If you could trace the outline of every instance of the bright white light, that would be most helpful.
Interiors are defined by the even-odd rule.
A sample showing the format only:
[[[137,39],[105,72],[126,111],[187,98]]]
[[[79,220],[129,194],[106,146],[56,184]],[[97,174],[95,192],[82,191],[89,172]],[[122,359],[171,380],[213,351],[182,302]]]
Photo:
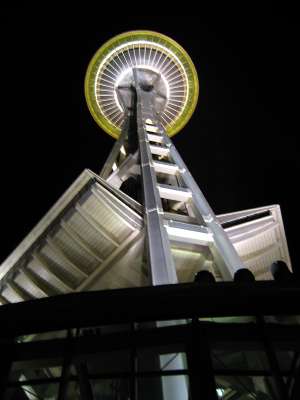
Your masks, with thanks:
[[[153,125],[149,125],[145,124],[145,127],[148,133],[149,132],[157,133],[159,132],[159,128]]]
[[[160,44],[145,40],[136,40],[129,41],[118,46],[112,50],[104,58],[101,62],[98,68],[96,75],[95,83],[98,83],[99,75],[102,71],[105,64],[112,58],[122,52],[123,49],[136,48],[140,48],[141,46],[150,47],[154,46],[155,48],[160,50],[164,54],[168,55],[170,59],[174,60],[177,65],[181,71],[183,75],[186,88],[186,95],[184,99],[182,108],[176,117],[177,119],[181,115],[186,105],[188,98],[189,94],[189,90],[188,79],[185,69],[182,63],[175,53],[169,48]],[[117,81],[115,83],[114,88],[116,88],[118,84],[123,78],[132,68],[132,66],[124,68],[117,77]],[[161,78],[164,82],[167,91],[166,95],[168,104],[170,96],[170,90],[169,83],[162,72]],[[144,59],[144,62],[134,65],[157,72],[160,72],[155,67],[147,65]],[[116,94],[116,90],[114,90],[113,94],[112,94],[117,107],[121,113],[123,110],[121,105],[119,102]],[[105,115],[99,100],[98,99],[96,90],[97,88],[97,84],[95,84],[95,98],[99,108],[100,108],[102,114]]]
[[[192,242],[198,244],[207,244],[213,241],[212,234],[203,232],[195,231],[179,228],[171,227],[167,225],[165,225],[165,227],[169,235],[176,240],[176,239],[180,239],[182,240],[187,239]]]
[[[122,145],[120,149],[121,154],[125,155],[126,157],[126,152],[124,146]]]
[[[224,393],[224,389],[218,388],[217,387],[216,391],[219,398],[222,398]]]

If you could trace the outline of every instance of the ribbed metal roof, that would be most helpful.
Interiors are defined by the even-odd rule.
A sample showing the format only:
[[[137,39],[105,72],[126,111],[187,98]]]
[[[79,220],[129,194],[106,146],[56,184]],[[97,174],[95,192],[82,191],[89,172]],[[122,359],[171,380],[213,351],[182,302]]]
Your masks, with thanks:
[[[226,228],[225,229],[246,267],[252,271],[257,280],[264,280],[273,279],[270,271],[270,267],[272,263],[278,260],[283,260],[291,270],[291,263],[281,213],[280,205],[271,205],[273,206],[264,207],[232,213],[222,215],[218,216],[220,222],[236,221],[236,225]],[[253,220],[245,221],[247,218]]]
[[[109,187],[101,178],[86,169],[70,188],[0,267],[1,303],[14,302],[88,289],[101,275],[102,287],[121,287],[134,286],[147,283],[147,278],[141,269],[138,275],[135,269],[136,265],[128,260],[131,256],[134,245],[141,240],[141,234],[143,226],[143,219],[140,214],[140,205],[121,192]],[[111,267],[119,265],[120,273],[109,274]],[[141,258],[142,250],[139,255],[135,255],[135,262],[141,264]]]
[[[84,290],[121,288],[146,285],[150,283],[146,263],[143,259],[144,247],[143,210],[141,205],[111,185],[89,170],[85,170],[38,224],[3,263],[0,268],[0,304],[15,302]],[[291,265],[279,205],[272,206],[219,215],[218,219],[224,228],[246,266],[253,272],[257,279],[272,279],[269,266],[278,259],[284,260],[291,269]],[[205,243],[202,239],[203,227],[199,226],[192,218],[166,212],[167,221],[165,226],[168,233],[179,283],[193,281],[195,273],[203,269],[211,271],[218,280],[223,280],[214,259],[212,250],[213,242]]]

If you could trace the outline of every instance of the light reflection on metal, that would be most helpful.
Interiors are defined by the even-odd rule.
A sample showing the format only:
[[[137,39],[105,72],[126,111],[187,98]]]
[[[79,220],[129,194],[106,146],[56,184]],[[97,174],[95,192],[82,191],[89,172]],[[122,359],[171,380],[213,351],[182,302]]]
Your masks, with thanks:
[[[193,244],[204,245],[209,245],[213,243],[213,235],[209,232],[204,230],[202,231],[183,228],[179,226],[178,227],[165,224],[165,227],[169,236],[170,241],[171,240],[176,240],[179,242],[185,242]]]
[[[173,136],[185,125],[193,113],[198,97],[198,80],[195,68],[190,58],[183,48],[171,39],[159,33],[148,31],[132,31],[117,36],[105,43],[96,53],[91,61],[87,71],[85,83],[85,93],[89,108],[95,120],[104,130],[115,138],[119,137],[124,119],[124,107],[118,96],[118,89],[131,87],[134,83],[133,68],[139,68],[157,74],[160,81],[156,85],[157,96],[155,102],[155,107],[161,112],[160,119],[168,135]]]

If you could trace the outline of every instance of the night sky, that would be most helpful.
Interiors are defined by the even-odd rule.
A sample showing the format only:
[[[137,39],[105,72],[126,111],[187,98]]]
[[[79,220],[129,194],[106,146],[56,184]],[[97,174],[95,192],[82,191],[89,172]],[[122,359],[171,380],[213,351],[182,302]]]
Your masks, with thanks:
[[[89,168],[98,173],[115,141],[100,130],[90,115],[85,102],[83,90],[85,72],[92,55],[106,40],[121,32],[134,29],[155,30],[170,36],[184,47],[193,60],[199,75],[200,91],[198,106],[188,125],[174,138],[174,142],[216,214],[277,203],[281,205],[292,262],[296,270],[300,260],[300,253],[298,241],[299,165],[298,135],[299,125],[299,27],[291,12],[240,13],[238,17],[223,18],[221,22],[207,16],[117,16],[112,20],[97,12],[63,12],[59,10],[33,10],[22,8],[10,8],[1,11],[0,20],[1,42],[1,130],[1,221],[2,233],[0,262],[11,252],[83,170]]]

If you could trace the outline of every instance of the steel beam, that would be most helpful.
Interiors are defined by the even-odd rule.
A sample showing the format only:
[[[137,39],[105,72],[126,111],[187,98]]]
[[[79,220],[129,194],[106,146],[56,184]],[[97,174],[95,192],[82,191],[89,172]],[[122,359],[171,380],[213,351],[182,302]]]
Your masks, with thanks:
[[[210,351],[210,344],[203,328],[196,320],[191,324],[190,331],[190,337],[187,346],[187,352],[186,350],[188,364],[190,388],[191,400],[206,399],[213,400],[217,400],[217,397]]]
[[[191,199],[193,195],[191,191],[189,189],[185,188],[168,185],[162,184],[158,184],[157,187],[161,198],[163,198],[176,201],[180,201],[184,202],[189,200]]]
[[[64,292],[68,293],[74,290],[74,286],[68,279],[68,283],[66,280],[65,273],[61,273],[61,272],[57,266],[55,270],[54,270],[52,266],[50,266],[48,262],[44,259],[42,255],[36,252],[33,255],[33,259],[37,262],[40,267],[46,270],[51,277],[51,280],[59,292]]]
[[[190,189],[193,195],[193,203],[200,216],[204,221],[213,234],[215,247],[215,254],[221,274],[225,280],[231,280],[237,270],[244,267],[244,265],[228,236],[222,227],[213,211],[209,205],[202,192],[199,188],[197,184],[169,137],[163,133],[165,142],[170,152],[170,156],[174,163],[178,165],[181,178],[186,187]]]
[[[115,162],[120,152],[120,150],[124,143],[126,136],[127,133],[125,129],[123,129],[121,134],[118,140],[115,142],[113,147],[100,173],[100,177],[106,180],[108,178],[111,173],[113,165]]]
[[[75,362],[75,366],[78,378],[79,383],[80,395],[81,400],[93,400],[94,398],[91,385],[89,380],[88,371],[86,363],[80,362],[76,363]]]
[[[9,302],[5,297],[0,294],[0,304],[2,305],[9,304]]]
[[[179,169],[177,165],[173,163],[160,161],[153,161],[153,165],[156,172],[160,173],[171,174],[169,175],[174,175],[179,172],[178,171]]]
[[[163,141],[163,137],[161,135],[151,134],[148,133],[147,136],[149,141],[149,142],[162,143]],[[148,132],[148,130],[146,131]]]
[[[15,282],[14,281],[10,281],[7,285],[20,299],[22,301],[26,301],[34,298],[24,289]]]
[[[104,226],[100,225],[98,221],[86,210],[81,206],[77,204],[75,207],[76,210],[85,221],[95,230],[102,236],[110,242],[116,247],[120,244],[113,238],[111,233],[107,231],[107,230]]]
[[[71,375],[72,355],[70,351],[70,342],[72,335],[70,329],[68,332],[68,336],[66,340],[66,344],[64,350],[64,357],[63,361],[61,377],[60,382],[58,393],[57,400],[67,400],[68,388],[69,382],[69,378]]]
[[[134,175],[133,172],[136,174],[139,167],[137,162],[138,160],[138,154],[137,152],[133,154],[129,154],[125,160],[120,164],[116,170],[107,177],[106,181],[111,185],[117,188],[119,188],[123,182],[124,181],[131,175]]]
[[[99,265],[77,288],[76,291],[78,291],[87,290],[101,273],[103,271],[107,269],[114,264],[114,263],[120,256],[126,249],[131,244],[135,241],[140,233],[140,231],[139,230],[135,230],[117,247],[116,247],[114,251],[105,259]]]
[[[157,146],[149,145],[147,130],[153,132],[159,130],[154,126],[157,119],[154,110],[154,91],[144,90],[143,85],[143,76],[140,70],[134,68],[133,73],[137,97],[137,125],[139,144],[142,179],[144,198],[145,214],[145,218],[147,234],[147,243],[149,258],[148,258],[152,281],[153,285],[158,285],[178,282],[175,267],[171,253],[170,246],[166,230],[163,225],[163,209],[157,185],[157,181],[151,153],[163,155],[169,150],[161,146]],[[148,119],[152,121],[153,125],[145,124]]]
[[[22,272],[31,284],[35,286],[36,288],[40,293],[41,297],[46,297],[53,296],[59,294],[59,290],[50,285],[49,283],[45,281],[36,274],[29,268],[26,268],[22,270]]]
[[[178,242],[194,244],[200,245],[209,246],[213,243],[213,236],[211,232],[207,228],[202,226],[179,222],[180,221],[171,221],[164,219],[164,225],[168,233],[170,240],[178,241]]]
[[[153,145],[149,145],[151,153],[156,155],[165,156],[169,155],[169,148],[164,146]]]
[[[101,262],[103,261],[103,258],[102,258],[97,254],[95,252],[79,234],[66,222],[63,219],[60,224],[60,226],[64,231],[79,247],[84,249],[87,253],[93,257],[96,261]]]

